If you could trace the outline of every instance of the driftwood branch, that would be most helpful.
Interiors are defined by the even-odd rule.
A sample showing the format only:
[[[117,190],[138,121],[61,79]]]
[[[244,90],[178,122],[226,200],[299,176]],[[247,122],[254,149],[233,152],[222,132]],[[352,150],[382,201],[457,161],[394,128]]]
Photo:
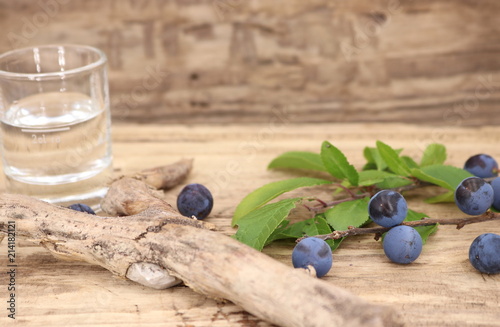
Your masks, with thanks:
[[[173,276],[177,277],[194,290],[213,298],[230,300],[260,318],[281,326],[402,326],[401,317],[392,308],[371,304],[345,290],[285,265],[229,237],[212,230],[213,226],[203,222],[184,217],[157,196],[155,189],[134,178],[122,178],[112,184],[102,206],[105,211],[127,217],[99,217],[53,205],[26,196],[6,194],[0,195],[0,234],[5,234],[9,221],[15,221],[17,235],[42,245],[59,258],[83,261],[102,266],[118,276],[125,277],[130,266],[140,263],[151,263],[165,269]]]

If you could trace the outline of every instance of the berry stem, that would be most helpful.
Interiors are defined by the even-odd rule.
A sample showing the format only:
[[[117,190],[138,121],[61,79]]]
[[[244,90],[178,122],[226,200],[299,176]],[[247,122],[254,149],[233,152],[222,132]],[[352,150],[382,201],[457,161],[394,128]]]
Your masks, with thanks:
[[[369,197],[372,195],[368,192],[363,192],[365,193],[357,194],[353,194],[350,196],[346,198],[330,201],[326,202],[317,198],[315,200],[319,202],[320,206],[306,206],[307,209],[315,213],[315,214],[323,212],[329,209],[338,204],[345,202],[351,201],[362,198]]]
[[[446,225],[456,225],[457,229],[460,229],[469,224],[496,220],[500,220],[500,213],[489,211],[479,216],[447,219],[429,218],[424,218],[420,220],[403,222],[401,225],[411,226],[409,227],[428,226],[437,224]],[[352,227],[342,231],[335,231],[329,234],[318,235],[314,236],[324,240],[339,239],[344,237],[365,234],[376,234],[375,238],[378,239],[380,235],[390,230],[390,228],[382,227],[373,227],[363,228],[365,227],[356,228]]]

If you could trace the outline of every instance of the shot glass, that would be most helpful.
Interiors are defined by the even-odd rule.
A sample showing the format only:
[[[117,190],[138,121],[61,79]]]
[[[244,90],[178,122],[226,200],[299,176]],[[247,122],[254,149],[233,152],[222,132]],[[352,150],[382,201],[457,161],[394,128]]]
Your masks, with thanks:
[[[107,71],[107,58],[101,50],[92,47],[79,45],[45,45],[14,50],[0,55],[0,115],[1,155],[7,192],[32,196],[49,202],[65,205],[77,202],[84,203],[95,207],[105,193],[112,171],[111,125]]]

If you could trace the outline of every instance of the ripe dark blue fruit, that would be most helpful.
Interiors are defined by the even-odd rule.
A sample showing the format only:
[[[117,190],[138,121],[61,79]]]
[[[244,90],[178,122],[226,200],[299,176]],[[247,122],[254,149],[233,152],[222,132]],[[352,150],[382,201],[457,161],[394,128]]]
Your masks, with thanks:
[[[76,211],[85,212],[90,214],[95,215],[95,214],[94,210],[87,205],[85,204],[77,203],[69,206],[68,208]]]
[[[496,274],[500,273],[500,235],[495,234],[491,233],[486,233],[477,237],[471,244],[469,251],[469,259],[473,267],[483,273],[492,274]]]
[[[388,190],[382,190],[375,194],[369,201],[368,208],[370,218],[376,223],[384,227],[392,227],[400,224],[406,217],[408,210],[407,202],[401,194],[397,192]]]
[[[495,159],[490,156],[486,154],[478,154],[471,157],[465,162],[464,169],[477,177],[486,178],[498,176],[498,164]]]
[[[498,210],[500,210],[500,177],[497,177],[491,181],[491,185],[493,189],[494,193],[493,207]]]
[[[403,264],[408,264],[416,260],[422,252],[422,239],[419,233],[413,228],[409,226],[401,225],[391,228],[385,235],[383,242],[383,248],[386,255],[392,262]]]
[[[494,193],[492,186],[479,177],[470,177],[463,180],[458,186],[455,191],[455,202],[459,209],[465,213],[471,215],[480,215],[484,213],[493,205]]]
[[[300,241],[295,247],[292,252],[292,263],[295,268],[305,268],[308,266],[314,266],[318,278],[326,275],[332,266],[332,252],[330,246],[325,241],[315,237],[309,237]]]
[[[180,213],[185,216],[190,217],[194,216],[198,219],[201,220],[207,217],[210,213],[212,209],[213,205],[213,199],[212,195],[208,189],[204,186],[200,184],[194,183],[185,186],[181,191],[177,199],[177,207]]]

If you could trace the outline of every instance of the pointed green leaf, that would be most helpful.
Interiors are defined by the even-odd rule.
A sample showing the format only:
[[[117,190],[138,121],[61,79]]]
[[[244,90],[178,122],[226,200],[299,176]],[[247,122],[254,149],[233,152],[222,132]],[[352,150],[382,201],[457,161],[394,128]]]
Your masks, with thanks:
[[[253,210],[260,207],[278,196],[284,193],[301,187],[312,186],[331,183],[331,181],[314,178],[301,177],[269,183],[255,190],[246,196],[239,204],[235,210],[232,221],[232,226],[236,225],[241,218]]]
[[[304,235],[311,236],[322,235],[331,233],[332,231],[325,218],[321,217],[316,217],[306,220],[307,223],[304,226],[303,231]]]
[[[270,236],[266,243],[266,245],[276,240],[287,239],[297,239],[306,236],[310,236],[323,235],[331,233],[332,231],[331,227],[330,227],[321,213],[315,217],[289,225],[289,221],[284,221],[282,225]],[[333,252],[341,243],[342,239],[336,240],[328,240],[326,241],[330,246]]]
[[[450,185],[448,183],[441,179],[437,178],[425,173],[422,169],[412,169],[411,174],[418,179],[422,181],[430,183],[448,189],[452,189]]]
[[[341,203],[326,211],[324,214],[327,221],[334,230],[346,230],[350,226],[359,227],[363,225],[369,221],[368,210],[368,206],[369,198],[363,198],[355,200]]]
[[[371,149],[374,149],[366,146],[363,151],[363,155],[367,162],[368,163],[375,163],[375,160],[372,154]]]
[[[359,176],[359,185],[362,186],[367,186],[376,184],[381,182],[390,177],[396,177],[397,175],[384,171],[376,170],[371,169],[373,170],[366,170],[358,172]]]
[[[401,156],[401,158],[410,169],[413,168],[419,168],[419,166],[411,157],[407,156]]]
[[[377,170],[384,171],[387,167],[387,165],[381,156],[377,148],[369,147],[365,147],[363,152],[364,156],[368,162],[368,163],[373,164],[375,165]]]
[[[321,157],[324,165],[330,174],[335,177],[341,179],[347,179],[352,186],[357,186],[359,177],[357,172],[355,168],[348,162],[344,154],[337,148],[327,141],[324,141],[321,148]]]
[[[285,219],[300,200],[302,198],[292,198],[265,205],[247,214],[239,219],[238,224],[238,229],[234,237],[241,242],[250,246],[260,251],[264,246],[269,238],[276,229]]]
[[[389,189],[397,188],[415,183],[413,181],[407,178],[399,176],[394,176],[396,177],[389,177],[385,179],[385,180],[381,182],[376,184],[377,188],[382,189]]]
[[[319,171],[327,171],[323,164],[320,154],[309,152],[291,151],[282,154],[270,162],[267,169],[291,168],[294,169],[299,169]]]
[[[366,167],[369,167],[366,169],[374,169],[382,171],[385,171],[388,167],[386,163],[382,157],[378,149],[373,147],[365,147],[363,153],[364,156],[367,161]],[[395,152],[399,155],[402,151],[402,149],[394,149]]]
[[[377,170],[377,167],[375,163],[366,163],[362,168],[363,172],[365,170]]]
[[[388,145],[380,141],[377,141],[376,144],[382,158],[386,163],[390,170],[396,174],[404,176],[410,176],[410,169],[404,160],[400,158],[397,152],[392,148]]]
[[[452,190],[455,190],[458,185],[466,178],[473,176],[472,174],[467,171],[463,169],[452,166],[446,165],[433,165],[427,166],[422,168],[422,171],[428,175],[438,178],[446,182],[450,186]]]
[[[408,209],[407,218],[406,216],[405,221],[413,221],[420,220],[429,216],[426,214],[414,211],[415,210]]]
[[[365,170],[359,172],[359,185],[364,186],[376,185],[377,187],[382,189],[389,188],[394,188],[409,185],[414,182],[411,179],[405,178],[389,172],[376,170]]]
[[[298,223],[290,224],[290,220],[284,220],[275,230],[269,237],[266,242],[265,246],[277,240],[290,239],[297,239],[304,236],[302,231],[303,227],[299,226],[300,222]]]
[[[420,166],[422,167],[439,164],[440,165],[444,164],[445,161],[447,157],[445,145],[434,143],[427,146],[427,147],[424,151],[421,161]]]
[[[436,225],[426,226],[419,226],[414,228],[418,231],[422,239],[422,243],[424,244],[426,243],[429,236],[435,233],[438,229],[438,224],[434,224]]]
[[[445,165],[430,165],[432,166],[427,166],[420,169],[413,169],[411,172],[413,176],[419,179],[442,187],[450,190],[454,191],[460,182],[464,179],[473,175],[462,169],[456,167]]]

